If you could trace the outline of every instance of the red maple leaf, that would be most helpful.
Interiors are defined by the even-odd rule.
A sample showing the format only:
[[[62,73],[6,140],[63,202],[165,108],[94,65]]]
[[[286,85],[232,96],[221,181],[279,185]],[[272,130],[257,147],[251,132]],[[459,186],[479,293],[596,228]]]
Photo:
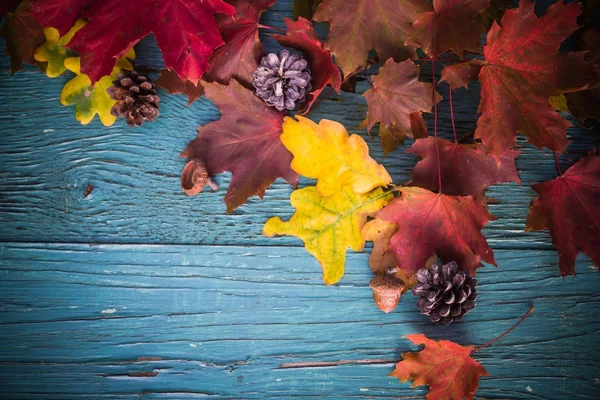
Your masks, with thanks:
[[[5,22],[0,29],[0,36],[4,38],[6,42],[5,53],[10,56],[11,69],[11,73],[21,70],[23,63],[35,64],[39,64],[34,58],[35,50],[46,41],[43,31],[43,29],[36,20],[31,17],[30,10],[32,2],[30,0],[26,0],[19,5],[13,13],[9,11],[15,5],[14,2],[8,2],[0,8],[1,12],[7,11]]]
[[[183,81],[175,72],[168,69],[164,69],[155,83],[159,86],[165,88],[169,93],[176,94],[185,94],[188,98],[188,106],[199,98],[204,93],[204,89],[201,83],[195,84],[189,80]]]
[[[495,21],[487,36],[487,43],[484,47],[485,62],[479,74],[482,92],[479,108],[480,115],[475,136],[499,155],[516,146],[515,132],[525,134],[530,143],[539,148],[547,147],[551,150],[564,152],[568,143],[565,131],[571,124],[559,115],[549,104],[549,97],[585,88],[591,68],[585,64],[582,53],[572,53],[558,54],[560,43],[578,28],[577,19],[582,7],[576,2],[565,5],[559,2],[550,6],[543,18],[537,18],[534,12],[534,4],[526,0],[521,0],[519,8],[506,11],[499,26]]]
[[[552,242],[558,250],[560,271],[562,276],[575,275],[575,262],[579,250],[589,256],[596,265],[600,267],[600,161],[593,148],[587,156],[583,158],[554,180],[541,183],[531,186],[540,195],[532,201],[526,227],[527,231],[548,229],[552,238]]]
[[[504,182],[520,182],[514,160],[520,152],[511,150],[506,151],[500,158],[490,155],[483,144],[460,144],[441,139],[429,138],[416,140],[407,153],[416,154],[423,158],[411,171],[413,185],[434,191],[439,191],[437,151],[439,147],[439,160],[442,179],[442,194],[458,196],[474,196],[480,203],[485,204],[485,190],[492,184]]]
[[[336,63],[346,75],[354,73],[357,68],[365,66],[367,61],[369,50],[375,50],[382,61],[388,60],[391,56],[397,61],[401,61],[415,55],[414,49],[403,45],[411,25],[416,19],[419,12],[431,11],[431,5],[425,0],[322,0],[313,19],[320,22],[330,21],[330,29],[326,46],[335,55]]]
[[[419,14],[408,35],[406,43],[420,47],[429,57],[436,58],[446,51],[451,50],[461,57],[464,51],[481,52],[481,35],[484,31],[483,26],[475,17],[489,6],[490,0],[433,0],[434,11]]]
[[[453,90],[460,88],[468,88],[468,83],[472,80],[477,79],[479,73],[482,65],[485,64],[480,60],[475,59],[468,62],[449,65],[444,67],[441,74],[440,82],[447,82]]]
[[[234,15],[234,8],[221,0],[175,0],[167,1],[145,0],[128,1],[116,0],[97,1],[89,0],[38,0],[32,8],[33,15],[42,25],[55,27],[63,34],[72,26],[77,18],[85,18],[89,21],[77,32],[69,44],[69,48],[79,53],[81,60],[81,71],[89,76],[90,80],[94,82],[111,73],[117,58],[121,57],[142,38],[153,32],[162,53],[166,67],[173,70],[184,80],[189,80],[196,83],[208,68],[208,60],[213,50],[224,43],[219,32],[214,14],[218,13]]]
[[[396,198],[377,214],[377,218],[396,223],[399,231],[390,239],[389,248],[397,257],[398,267],[410,276],[414,275],[435,252],[444,261],[456,261],[462,269],[470,271],[471,275],[475,275],[475,269],[481,266],[481,260],[496,265],[493,253],[481,231],[487,222],[494,219],[487,209],[470,196],[450,196],[434,193],[425,189],[414,187],[402,188],[402,195]]]
[[[258,66],[263,50],[258,34],[259,20],[262,13],[274,4],[276,0],[226,0],[235,7],[235,14],[234,19],[226,15],[216,15],[218,27],[225,44],[214,51],[209,60],[210,67],[203,77],[205,81],[227,84],[232,77],[248,87],[252,87],[253,73]]]
[[[413,388],[418,386],[429,385],[429,391],[427,395],[427,400],[443,399],[448,400],[461,400],[465,399],[472,400],[477,389],[480,377],[489,375],[483,366],[472,358],[473,346],[462,346],[456,343],[444,340],[438,341],[432,340],[421,334],[411,334],[406,336],[413,344],[425,346],[423,351],[402,353],[403,360],[397,363],[395,368],[391,375],[403,382],[413,380]]]
[[[392,59],[388,59],[380,69],[378,74],[373,77],[373,88],[366,91],[363,95],[367,101],[368,107],[366,123],[368,132],[378,122],[394,135],[398,143],[407,136],[414,137],[413,130],[415,119],[418,120],[422,111],[429,112],[433,106],[432,94],[434,90],[432,84],[419,81],[419,74],[420,68],[410,60],[397,63]],[[443,99],[436,91],[435,96],[436,103]],[[394,145],[386,147],[386,153],[393,150]],[[411,125],[411,116],[414,112],[413,120]]]
[[[192,141],[180,155],[184,157],[203,160],[210,175],[230,171],[232,175],[231,182],[225,198],[228,213],[233,211],[254,194],[262,198],[267,187],[278,177],[282,177],[293,186],[297,185],[299,175],[290,168],[292,154],[285,148],[280,139],[284,114],[273,108],[267,107],[263,101],[235,80],[231,80],[228,86],[212,83],[202,82],[207,97],[214,102],[221,112],[221,119],[198,128],[197,138]]]
[[[292,47],[302,51],[309,62],[312,75],[312,88],[303,107],[303,114],[309,113],[311,107],[315,101],[328,84],[339,94],[341,86],[341,74],[338,68],[333,62],[331,53],[325,49],[323,44],[316,34],[310,21],[300,17],[298,21],[287,18],[285,18],[287,29],[286,35],[273,35],[278,42],[284,46]]]

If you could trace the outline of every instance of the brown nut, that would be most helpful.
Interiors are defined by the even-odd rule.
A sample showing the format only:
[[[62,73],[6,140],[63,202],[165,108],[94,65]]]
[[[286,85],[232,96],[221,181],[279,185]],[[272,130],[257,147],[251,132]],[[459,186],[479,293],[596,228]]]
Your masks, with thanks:
[[[386,274],[385,275],[377,276],[372,279],[369,286],[373,291],[373,295],[374,301],[378,308],[382,310],[383,312],[388,313],[396,307],[401,297],[402,292],[405,286],[404,282],[392,275]]]
[[[203,190],[204,186],[208,184],[213,190],[217,190],[218,186],[213,182],[209,176],[205,165],[203,161],[199,159],[193,159],[186,164],[181,175],[181,186],[183,191],[189,196],[193,196],[199,193]]]

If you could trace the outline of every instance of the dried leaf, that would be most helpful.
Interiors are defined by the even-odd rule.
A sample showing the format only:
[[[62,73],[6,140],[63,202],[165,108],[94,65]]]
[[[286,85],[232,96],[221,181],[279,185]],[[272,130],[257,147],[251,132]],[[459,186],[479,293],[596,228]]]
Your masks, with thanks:
[[[96,1],[92,0],[38,0],[33,4],[32,14],[43,27],[54,27],[63,35],[80,17],[88,20],[85,26],[76,33],[68,47],[80,54],[82,72],[88,75],[93,84],[103,76],[109,75],[113,69],[117,59],[121,57],[141,39],[152,32],[162,52],[166,67],[175,71],[182,79],[197,82],[209,66],[208,60],[214,49],[220,46],[224,43],[219,32],[214,13],[234,15],[234,8],[221,0],[198,1],[192,0],[175,0],[158,2],[154,0],[139,0],[130,2],[119,0]]]
[[[256,195],[262,198],[266,189],[277,177],[282,177],[295,188],[300,176],[289,167],[293,156],[282,144],[280,138],[282,131],[283,114],[268,106],[252,92],[233,79],[227,86],[214,83],[202,82],[207,97],[214,102],[221,112],[221,119],[198,128],[198,137],[190,143],[182,153],[183,157],[203,160],[207,167],[210,176],[227,171],[232,172],[232,179],[226,196],[227,212],[231,212],[246,202],[249,197]]]
[[[386,186],[392,182],[391,178],[383,166],[379,164],[369,156],[368,147],[362,138],[356,134],[349,136],[344,127],[335,121],[321,120],[319,124],[300,116],[296,116],[297,121],[289,117],[285,118],[281,140],[285,146],[294,156],[291,165],[292,169],[302,175],[317,180],[316,188],[322,196],[331,196],[340,191],[343,186],[350,185],[355,192],[361,194],[366,193],[377,187]]]
[[[294,191],[290,198],[291,204],[296,210],[290,220],[284,223],[278,216],[267,220],[262,233],[269,237],[276,235],[288,235],[297,237],[303,241],[307,251],[319,261],[323,270],[323,278],[326,284],[330,285],[339,281],[343,275],[344,269],[346,250],[350,248],[355,251],[360,251],[364,246],[364,239],[361,233],[361,229],[367,221],[367,217],[376,214],[393,196],[379,188],[365,194],[356,194],[349,184],[329,196],[324,196],[313,186],[308,187]]]
[[[406,336],[413,344],[425,346],[423,350],[416,352],[402,353],[403,360],[397,363],[395,370],[389,375],[396,377],[402,382],[413,380],[413,388],[420,386],[429,385],[427,400],[443,399],[448,400],[472,400],[477,389],[480,377],[489,375],[485,369],[471,357],[473,346],[462,346],[453,342],[444,340],[438,341],[432,340],[421,334],[412,334]]]
[[[578,28],[577,18],[581,11],[580,5],[576,2],[565,5],[559,2],[550,6],[545,16],[541,18],[536,17],[533,4],[527,0],[521,0],[519,9],[507,10],[500,25],[494,23],[487,36],[487,43],[484,49],[485,62],[478,76],[482,86],[482,96],[479,108],[480,114],[475,135],[498,155],[516,146],[516,131],[526,135],[529,142],[539,148],[546,147],[554,151],[564,152],[568,143],[565,130],[571,125],[550,106],[548,99],[552,96],[585,88],[590,77],[590,68],[585,64],[582,53],[558,54],[560,43]]]
[[[488,7],[490,0],[433,0],[434,11],[421,13],[410,29],[406,43],[420,47],[429,57],[436,58],[446,51],[450,50],[462,57],[465,51],[481,53],[481,34],[485,31],[476,16]]]
[[[420,117],[422,121],[421,112],[430,112],[433,105],[433,88],[432,84],[419,81],[419,68],[410,59],[397,64],[390,58],[381,68],[377,75],[373,77],[373,88],[364,93],[368,106],[366,125],[369,132],[376,123],[380,122],[384,129],[381,142],[386,154],[395,149],[398,144],[403,141],[405,137],[414,137],[413,130],[413,125]],[[443,99],[436,91],[435,96],[436,103]],[[393,140],[388,139],[389,135],[393,136]],[[416,126],[423,126],[418,122]]]
[[[416,19],[418,13],[430,11],[432,7],[426,0],[322,0],[313,19],[320,22],[330,22],[330,31],[326,46],[335,56],[336,63],[342,70],[346,76],[366,65],[369,51],[374,49],[382,61],[388,60],[391,56],[396,61],[402,61],[416,55],[414,49],[404,45],[410,26]]]
[[[430,256],[435,253],[443,260],[456,261],[461,268],[470,271],[471,275],[475,275],[476,268],[481,267],[481,261],[496,265],[493,253],[481,231],[488,221],[494,219],[487,209],[470,196],[450,196],[434,193],[421,187],[402,188],[402,195],[395,199],[377,214],[377,218],[396,223],[399,231],[390,240],[389,248],[397,257],[398,267],[411,277],[418,269],[423,267]]]
[[[337,67],[333,62],[331,53],[324,48],[323,44],[318,37],[315,32],[310,21],[300,18],[297,22],[290,19],[286,18],[287,31],[286,35],[273,35],[281,45],[294,48],[303,51],[305,58],[308,60],[312,74],[312,91],[308,94],[305,105],[301,108],[304,114],[309,112],[312,106],[327,85],[330,85],[339,95],[341,86],[341,73]]]
[[[185,94],[188,99],[187,105],[189,106],[204,94],[204,87],[199,83],[196,85],[192,82],[188,80],[184,81],[173,71],[166,69],[164,69],[155,83],[158,86],[162,87],[172,94]]]
[[[21,70],[23,63],[33,64],[37,64],[34,58],[34,53],[37,47],[44,43],[45,38],[42,27],[38,23],[30,14],[31,0],[26,0],[21,3],[14,12],[6,12],[6,19],[0,30],[0,35],[6,42],[5,53],[10,56],[11,73]],[[7,3],[2,9],[2,11],[8,11],[15,5]],[[40,64],[42,71],[46,66]],[[0,14],[0,21],[2,16]]]
[[[515,164],[515,159],[520,152],[511,150],[506,151],[500,158],[488,153],[484,145],[480,144],[458,144],[442,139],[429,138],[416,140],[407,153],[416,154],[423,158],[411,171],[413,185],[433,191],[439,191],[438,170],[438,149],[439,155],[440,169],[442,173],[442,193],[447,195],[460,196],[474,196],[479,203],[486,204],[485,191],[491,185],[504,182],[521,182]]]
[[[534,231],[548,229],[552,238],[552,242],[557,249],[559,257],[559,267],[562,276],[575,275],[575,262],[579,250],[589,256],[596,265],[600,267],[600,158],[596,156],[595,148],[588,154],[571,167],[562,175],[553,180],[533,185],[532,188],[538,193],[538,197],[532,201],[525,231]]]

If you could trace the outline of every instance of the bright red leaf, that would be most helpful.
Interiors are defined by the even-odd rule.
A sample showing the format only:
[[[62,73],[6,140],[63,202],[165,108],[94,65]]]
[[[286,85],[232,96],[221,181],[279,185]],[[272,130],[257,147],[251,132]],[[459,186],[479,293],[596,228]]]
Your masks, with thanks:
[[[368,106],[366,125],[369,132],[375,124],[379,122],[401,142],[404,137],[413,137],[413,127],[423,111],[430,112],[433,105],[432,93],[433,89],[432,84],[419,81],[419,67],[410,60],[397,63],[390,59],[380,68],[378,75],[373,77],[373,88],[368,90],[364,93]],[[384,147],[387,153],[398,145],[393,143]],[[435,97],[436,103],[441,100],[441,96],[436,92]],[[413,118],[411,125],[411,113],[416,113]],[[387,143],[382,135],[382,144]]]
[[[258,36],[259,19],[263,12],[275,3],[275,0],[226,0],[235,7],[235,19],[227,15],[216,15],[219,29],[225,44],[214,51],[210,58],[210,68],[202,78],[207,81],[227,84],[232,77],[248,87],[252,87],[253,72],[255,71],[264,52]]]
[[[564,152],[568,143],[565,130],[571,125],[549,105],[549,97],[580,89],[586,86],[589,74],[582,53],[557,54],[561,43],[578,28],[577,18],[581,11],[580,3],[574,2],[565,5],[559,2],[550,6],[545,16],[538,19],[534,12],[534,4],[526,0],[521,0],[519,8],[506,11],[499,26],[495,21],[487,36],[487,43],[484,49],[485,62],[479,74],[482,90],[482,95],[479,109],[480,115],[475,136],[499,155],[516,146],[516,131],[526,135],[529,142],[539,148],[546,147],[554,151]]]
[[[442,193],[447,195],[460,196],[474,196],[480,203],[485,204],[485,190],[490,186],[496,183],[507,182],[520,182],[514,159],[520,152],[509,150],[499,158],[488,153],[484,145],[480,144],[459,144],[442,139],[429,138],[416,140],[407,153],[417,154],[423,158],[411,171],[413,185],[434,191],[438,191],[439,187],[438,178],[438,167],[436,141],[438,145],[442,186]]]
[[[575,262],[579,250],[589,256],[596,265],[600,267],[600,158],[596,156],[594,148],[587,156],[582,158],[562,175],[553,180],[531,186],[539,195],[532,201],[526,227],[527,231],[548,229],[559,256],[559,266],[562,276],[575,275]]]
[[[410,29],[406,43],[419,47],[429,56],[434,58],[449,50],[462,57],[465,51],[480,53],[481,49],[481,35],[484,31],[483,26],[475,17],[489,6],[490,0],[433,0],[434,11],[419,14],[417,19]]]
[[[308,95],[305,106],[303,108],[303,113],[307,113],[310,109],[312,105],[328,84],[339,94],[341,86],[341,74],[338,68],[333,62],[331,53],[325,49],[323,44],[318,37],[315,32],[310,21],[300,17],[298,21],[287,18],[285,18],[287,29],[286,35],[274,35],[275,39],[283,46],[292,47],[302,51],[309,62],[312,75],[312,87],[311,91]]]
[[[277,177],[282,177],[293,186],[297,184],[299,177],[290,167],[292,155],[284,146],[280,139],[284,114],[273,108],[267,107],[263,101],[235,80],[231,80],[228,87],[217,83],[203,83],[207,97],[214,102],[222,114],[221,119],[198,128],[197,138],[190,143],[180,156],[184,157],[203,160],[210,175],[230,171],[232,175],[231,182],[225,198],[228,213],[233,211],[253,195],[263,196],[266,189]]]
[[[175,94],[185,94],[188,98],[188,106],[199,98],[204,93],[204,89],[201,83],[195,84],[188,80],[184,81],[173,71],[166,69],[161,72],[161,73],[155,84],[164,88],[170,93]]]
[[[418,13],[430,11],[432,7],[427,0],[322,0],[313,19],[320,22],[330,21],[330,29],[326,46],[335,55],[336,63],[346,75],[353,73],[358,68],[366,65],[369,51],[374,49],[382,62],[392,57],[397,61],[401,61],[415,55],[414,49],[404,45],[410,26],[416,19]]]
[[[475,269],[481,266],[481,261],[496,265],[493,253],[481,231],[488,221],[495,219],[484,206],[475,201],[473,197],[451,196],[434,193],[428,190],[416,187],[401,188],[403,193],[378,213],[377,218],[396,223],[399,231],[390,239],[389,248],[397,257],[398,267],[411,277],[435,253],[444,261],[456,261],[462,269],[470,271],[471,275],[475,275]]]
[[[145,0],[128,1],[116,0],[97,1],[89,0],[39,0],[34,3],[33,15],[42,25],[55,27],[63,34],[72,26],[78,17],[89,19],[86,25],[77,32],[68,47],[78,52],[81,58],[81,71],[89,76],[91,82],[96,82],[102,77],[111,73],[117,58],[121,57],[142,38],[153,32],[162,53],[166,67],[173,70],[184,80],[189,80],[196,83],[208,68],[208,60],[214,49],[220,46],[224,43],[219,32],[214,13],[234,15],[234,8],[221,0],[173,0],[167,1]]]
[[[489,375],[485,368],[471,357],[474,346],[462,346],[456,343],[444,340],[438,341],[432,340],[421,334],[411,334],[406,336],[413,344],[425,346],[423,350],[416,352],[402,353],[403,360],[396,364],[396,369],[390,374],[403,382],[413,380],[413,387],[429,385],[429,391],[427,395],[427,400],[435,400],[439,399],[450,400],[461,400],[465,399],[472,400],[477,389],[480,377]]]

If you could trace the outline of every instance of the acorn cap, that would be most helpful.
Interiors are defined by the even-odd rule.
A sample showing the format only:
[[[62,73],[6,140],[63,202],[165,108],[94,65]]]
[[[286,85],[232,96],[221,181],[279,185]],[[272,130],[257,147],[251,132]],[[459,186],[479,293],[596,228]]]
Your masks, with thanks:
[[[217,190],[218,186],[209,178],[206,166],[202,160],[198,159],[193,159],[186,164],[181,174],[181,186],[183,191],[189,196],[193,196],[201,192],[207,183],[213,190]]]
[[[401,297],[402,292],[405,286],[404,282],[400,279],[392,275],[386,274],[385,275],[377,276],[371,280],[369,285],[373,292],[374,301],[378,308],[387,313],[393,310],[397,305]]]

